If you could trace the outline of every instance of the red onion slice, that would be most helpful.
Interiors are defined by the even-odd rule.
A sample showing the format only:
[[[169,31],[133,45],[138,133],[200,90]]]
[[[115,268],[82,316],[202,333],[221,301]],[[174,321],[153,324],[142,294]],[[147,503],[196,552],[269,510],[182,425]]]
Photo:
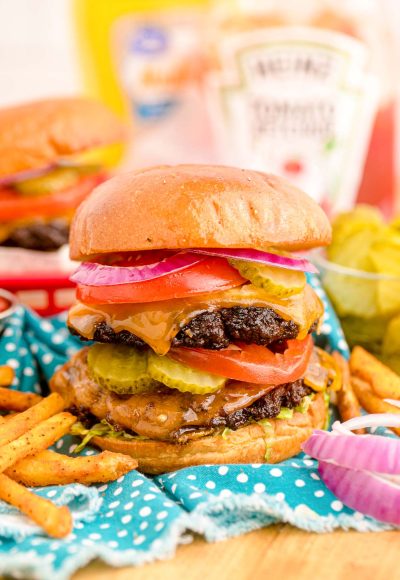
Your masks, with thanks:
[[[349,434],[335,433],[330,433],[322,431],[314,431],[313,435],[303,444],[303,450],[312,457],[320,461],[330,462],[351,469],[362,470],[395,475],[400,473],[400,443],[398,439],[367,434],[349,437]]]
[[[349,435],[351,431],[371,427],[400,427],[400,415],[389,413],[382,413],[380,414],[369,414],[353,418],[345,422],[341,423],[338,421],[334,422],[332,426],[332,430]]]
[[[400,526],[400,481],[365,471],[359,471],[321,461],[318,470],[322,479],[326,485],[345,505],[366,515],[371,516],[380,521]],[[356,437],[366,437],[361,435]]]
[[[240,249],[216,248],[210,249],[197,248],[189,250],[191,252],[230,259],[235,259],[261,263],[289,269],[302,271],[312,273],[316,273],[319,271],[308,260],[301,258],[296,258],[283,256],[276,254],[261,251],[253,249]]]
[[[19,182],[39,177],[48,173],[56,167],[57,167],[57,164],[53,164],[37,169],[32,169],[23,171],[13,175],[0,178],[0,186],[8,185]]]
[[[41,168],[25,170],[2,178],[0,178],[0,186],[4,186],[9,185],[23,181],[33,179],[45,175],[49,173],[53,170],[60,167],[65,167],[78,168],[83,165],[63,158],[60,158],[55,162]],[[94,163],[93,167],[97,167]]]
[[[319,471],[322,479],[328,488],[348,507],[387,523],[400,525],[400,440],[371,434],[363,435],[354,435],[350,430],[359,428],[384,426],[391,427],[400,426],[400,415],[385,413],[383,414],[372,414],[354,418],[343,423],[335,422],[331,432],[315,430],[312,435],[301,447],[306,453],[319,460]]]
[[[186,268],[200,262],[205,259],[196,255],[185,252],[179,252],[160,261],[150,264],[133,267],[124,267],[107,265],[91,262],[85,262],[81,264],[75,273],[71,276],[70,280],[76,283],[89,286],[111,286],[146,281],[161,277]]]
[[[391,399],[384,399],[385,402],[390,404],[396,407],[400,408],[400,402],[399,400]]]

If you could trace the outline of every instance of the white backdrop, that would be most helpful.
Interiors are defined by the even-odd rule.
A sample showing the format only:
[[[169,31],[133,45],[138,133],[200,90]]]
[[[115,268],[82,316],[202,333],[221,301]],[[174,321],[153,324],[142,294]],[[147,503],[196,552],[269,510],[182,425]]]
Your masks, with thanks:
[[[27,100],[49,96],[78,93],[80,89],[79,70],[74,42],[69,0],[0,0],[0,106]]]
[[[74,30],[71,15],[71,0],[0,0],[0,106],[21,101],[47,96],[78,93],[81,89],[80,74],[74,39]],[[383,6],[390,10],[390,21],[397,44],[398,53],[400,56],[400,0],[381,0]]]

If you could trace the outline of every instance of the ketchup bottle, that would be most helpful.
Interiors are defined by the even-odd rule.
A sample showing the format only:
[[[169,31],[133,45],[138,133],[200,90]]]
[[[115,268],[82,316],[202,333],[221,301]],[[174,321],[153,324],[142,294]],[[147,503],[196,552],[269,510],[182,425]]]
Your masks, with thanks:
[[[395,88],[396,71],[395,54],[381,2],[376,0],[220,0],[215,2],[211,39],[212,68],[207,80],[207,90],[221,161],[273,172],[284,176],[312,195],[316,200],[333,213],[349,209],[357,202],[376,204],[389,216],[394,212],[396,187],[395,170]]]

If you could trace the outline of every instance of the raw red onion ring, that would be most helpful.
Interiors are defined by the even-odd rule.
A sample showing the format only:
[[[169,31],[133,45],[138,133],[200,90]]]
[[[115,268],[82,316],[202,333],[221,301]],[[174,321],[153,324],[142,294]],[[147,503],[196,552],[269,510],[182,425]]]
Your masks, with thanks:
[[[320,462],[318,470],[322,479],[330,490],[347,506],[353,509],[384,522],[400,526],[400,480],[395,481],[391,478],[367,471],[361,471],[350,469],[327,462]],[[362,434],[356,437],[363,437]]]
[[[147,265],[123,267],[115,265],[107,265],[91,262],[86,262],[82,263],[70,279],[76,283],[89,286],[111,286],[137,282],[141,282],[158,278],[189,267],[202,261],[204,258],[197,255],[184,252],[179,252],[160,261]]]
[[[261,263],[289,269],[302,271],[312,273],[316,273],[319,271],[308,260],[301,258],[295,258],[252,249],[245,249],[215,248],[211,249],[203,248],[197,248],[189,250],[191,252],[230,259],[235,259]]]
[[[301,446],[305,452],[319,461],[319,473],[326,486],[348,507],[387,523],[400,525],[400,439],[393,437],[383,437],[375,434],[355,435],[350,431],[366,427],[400,427],[400,414],[373,414],[354,418],[344,423],[334,422],[331,433],[318,430]],[[387,401],[396,406],[400,406],[400,401]]]
[[[26,170],[13,175],[0,178],[0,186],[10,185],[11,184],[39,177],[48,173],[58,165],[56,164],[52,164],[42,168]]]

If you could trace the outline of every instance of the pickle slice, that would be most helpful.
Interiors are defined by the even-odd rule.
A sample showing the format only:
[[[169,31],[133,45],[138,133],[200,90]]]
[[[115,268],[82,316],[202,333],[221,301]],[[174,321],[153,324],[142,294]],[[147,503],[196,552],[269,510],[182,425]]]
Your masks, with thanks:
[[[60,191],[73,185],[79,180],[79,173],[76,169],[68,168],[58,168],[42,176],[29,179],[19,182],[14,185],[15,189],[24,195],[31,196],[43,195],[52,193],[55,191]]]
[[[301,292],[304,288],[306,284],[306,277],[304,272],[293,270],[262,264],[233,259],[229,261],[232,266],[239,271],[242,276],[247,279],[256,286],[262,288],[270,294],[281,297],[287,297]]]
[[[378,356],[379,360],[399,375],[400,375],[400,357],[397,353],[397,355],[382,355]]]
[[[147,355],[138,351],[131,347],[122,345],[100,344],[96,344],[89,348],[88,357],[88,364],[89,370],[95,381],[106,388],[119,394],[135,394],[151,390],[158,384],[149,375],[147,371]]]
[[[331,271],[326,271],[323,280],[324,287],[337,313],[341,317],[359,317],[365,319],[370,319],[374,317],[378,317],[380,313],[378,307],[376,294],[377,288],[376,281],[357,277],[350,274]]]
[[[389,321],[384,335],[382,347],[382,352],[384,356],[390,356],[388,357],[397,356],[400,360],[400,315],[398,315]]]
[[[374,232],[378,233],[384,225],[383,217],[379,210],[371,206],[361,204],[351,211],[340,214],[335,219],[332,226],[333,230],[333,239],[331,244],[327,249],[327,253],[330,260],[348,266],[352,265],[345,262],[347,258],[342,258],[343,248],[346,248],[349,240],[361,232]],[[354,253],[349,251],[348,255],[350,259],[357,258],[358,252]],[[360,254],[364,247],[362,243],[360,245]],[[338,260],[338,253],[340,257]]]
[[[347,340],[351,348],[357,345],[363,346],[367,350],[375,355],[380,353],[381,349],[382,337],[385,335],[388,322],[382,316],[378,315],[367,319],[355,316],[347,316],[341,319],[341,324]]]
[[[388,316],[400,312],[400,238],[398,234],[394,235],[390,234],[388,228],[388,235],[380,241],[374,244],[370,251],[371,260],[377,273],[385,276],[376,281],[377,291],[377,303],[380,311],[383,315]],[[385,278],[386,274],[393,278]]]
[[[159,356],[152,352],[148,355],[148,372],[153,379],[162,383],[170,388],[174,388],[182,392],[189,392],[195,394],[205,394],[212,393],[222,388],[225,384],[227,379],[216,375],[193,369],[188,366],[177,362],[165,356]]]
[[[76,184],[82,175],[93,173],[99,169],[95,166],[86,166],[84,167],[59,167],[42,176],[15,183],[14,188],[22,194],[28,196],[37,196],[49,194],[69,188]]]

